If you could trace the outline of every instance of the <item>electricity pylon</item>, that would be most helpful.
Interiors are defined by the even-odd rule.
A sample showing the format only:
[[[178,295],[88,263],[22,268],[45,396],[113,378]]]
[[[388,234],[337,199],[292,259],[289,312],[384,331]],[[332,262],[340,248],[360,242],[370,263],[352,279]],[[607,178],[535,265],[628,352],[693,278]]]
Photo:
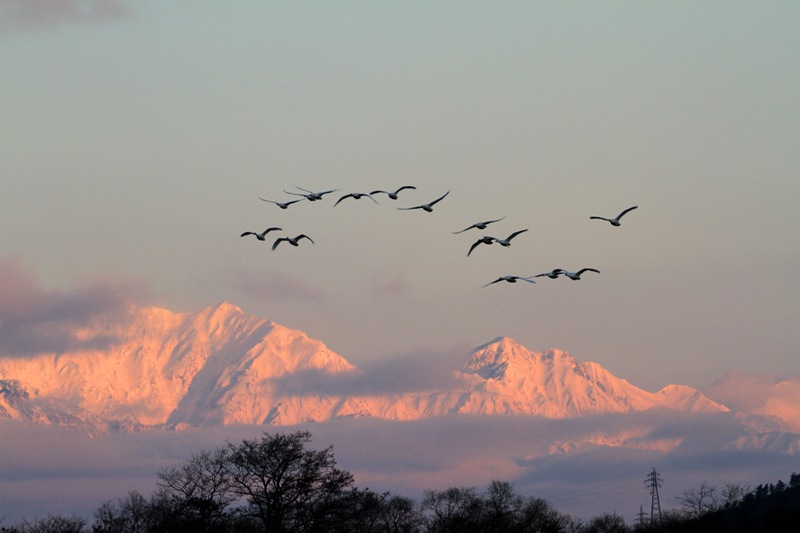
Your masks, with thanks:
[[[643,507],[640,503],[640,509],[638,513],[635,518],[634,523],[636,525],[644,525],[646,521],[646,515],[643,510]]]
[[[651,501],[650,522],[654,523],[661,520],[661,510],[658,489],[661,485],[663,481],[654,467],[652,471],[647,477],[645,483],[650,491]]]

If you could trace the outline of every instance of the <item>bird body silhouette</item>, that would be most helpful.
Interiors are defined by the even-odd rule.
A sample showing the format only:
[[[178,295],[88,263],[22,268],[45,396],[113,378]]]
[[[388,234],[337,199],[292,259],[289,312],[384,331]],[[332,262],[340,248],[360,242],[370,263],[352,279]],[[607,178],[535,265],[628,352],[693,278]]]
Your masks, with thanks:
[[[458,234],[466,231],[470,229],[475,228],[482,230],[486,229],[489,224],[502,220],[506,217],[503,217],[499,219],[485,221],[476,223],[460,231],[452,232],[454,234]]]
[[[289,237],[283,237],[278,239],[274,242],[272,246],[272,250],[275,250],[281,242],[285,241],[292,245],[296,247],[299,245],[299,241],[304,238],[309,240],[313,245],[314,241],[311,238],[304,234],[301,234],[293,238]]]
[[[279,202],[259,197],[262,201],[273,203],[277,205],[282,209],[287,209],[289,205],[302,201],[302,199],[287,201],[289,202]]]
[[[529,230],[528,229],[525,229],[514,232],[506,238],[504,239],[499,239],[495,238],[494,241],[503,246],[506,247],[510,246],[510,241],[515,237],[520,234],[525,232]]]
[[[592,268],[584,268],[576,272],[570,272],[563,269],[557,269],[553,271],[553,273],[558,272],[563,275],[573,280],[580,280],[583,273],[588,271],[598,273],[600,273],[600,271],[596,269]]]
[[[595,219],[604,220],[608,222],[613,226],[621,226],[620,220],[625,214],[633,210],[638,208],[638,206],[633,206],[626,209],[614,218],[609,218],[598,216],[590,216],[589,219]]]
[[[432,212],[433,206],[444,198],[448,195],[450,191],[447,191],[444,195],[426,204],[421,205],[412,207],[400,208],[396,208],[402,210],[406,210],[421,209],[427,212]]]
[[[370,195],[373,193],[366,194],[368,193],[360,193],[356,192],[352,193],[340,197],[334,205],[334,207],[340,203],[343,200],[347,198],[352,198],[357,200],[363,198],[361,197],[366,197],[370,199],[377,204],[379,203]]]
[[[536,282],[529,277],[525,277],[512,275],[508,275],[506,276],[502,276],[493,281],[482,286],[482,288],[502,281],[505,281],[509,283],[515,283],[518,281],[524,281],[535,284]]]
[[[564,272],[563,269],[554,269],[556,270],[535,275],[535,276],[532,277],[547,277],[553,279],[555,279]]]
[[[481,244],[485,244],[490,245],[495,242],[495,238],[490,236],[483,236],[479,240],[472,244],[467,254],[468,257],[476,247]]]
[[[380,190],[372,191],[370,194],[372,195],[380,193],[386,194],[389,198],[393,200],[397,200],[399,192],[405,189],[416,189],[416,187],[407,185],[406,186],[402,186],[393,192],[389,191]]]
[[[253,235],[260,241],[266,241],[266,236],[269,232],[282,230],[282,228],[276,227],[269,227],[260,233],[249,231],[244,232],[239,236],[244,237],[249,235]]]
[[[510,235],[504,239],[499,239],[495,237],[489,236],[485,236],[481,238],[472,245],[469,250],[467,255],[468,257],[476,247],[481,244],[489,244],[497,243],[505,247],[510,246],[510,241],[516,236],[529,230],[528,229],[524,229],[515,232]]]
[[[323,195],[331,193],[337,191],[338,189],[329,190],[320,192],[314,192],[304,188],[297,186],[295,187],[305,192],[306,193],[299,193],[287,191],[283,190],[288,194],[304,197],[310,201],[322,200]]]

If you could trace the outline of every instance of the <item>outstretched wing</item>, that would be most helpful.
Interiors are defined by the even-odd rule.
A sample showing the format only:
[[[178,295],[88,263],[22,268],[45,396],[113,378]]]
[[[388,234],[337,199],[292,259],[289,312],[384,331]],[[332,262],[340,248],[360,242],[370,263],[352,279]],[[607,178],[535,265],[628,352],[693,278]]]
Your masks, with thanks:
[[[443,199],[444,198],[448,195],[450,191],[447,191],[445,194],[433,201],[425,205],[432,206]]]
[[[459,234],[473,228],[478,227],[474,224],[462,230],[454,232],[451,233],[455,234]]]
[[[507,237],[506,241],[510,241],[512,239],[516,236],[529,230],[527,229],[522,229],[524,230],[520,230],[513,233]]]
[[[348,194],[339,198],[334,205],[334,207],[340,203],[340,202],[346,198],[350,197],[354,197],[353,196],[352,194]]]
[[[633,206],[628,208],[623,211],[617,216],[617,220],[618,220],[627,213],[633,210],[638,208],[638,206]]]

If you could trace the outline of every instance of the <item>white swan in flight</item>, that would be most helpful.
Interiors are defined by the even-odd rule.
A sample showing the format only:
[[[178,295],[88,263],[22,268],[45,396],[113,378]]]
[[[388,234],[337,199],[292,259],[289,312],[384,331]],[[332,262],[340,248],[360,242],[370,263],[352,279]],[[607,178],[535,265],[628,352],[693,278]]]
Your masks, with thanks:
[[[528,277],[509,275],[500,277],[493,281],[482,286],[482,288],[498,282],[505,281],[509,283],[515,283],[518,281],[524,281],[535,284],[536,282]]]
[[[484,236],[479,239],[479,240],[472,244],[467,254],[468,257],[471,253],[478,245],[483,244],[488,244],[488,245],[492,244],[495,240],[495,238],[490,236]]]
[[[506,247],[510,246],[510,241],[516,236],[527,231],[528,231],[528,229],[524,229],[515,232],[508,236],[507,238],[503,239],[499,239],[495,238],[494,241],[503,246]]]
[[[511,244],[511,240],[516,236],[529,230],[528,229],[524,229],[515,232],[510,235],[504,239],[500,239],[493,237],[489,236],[485,236],[480,239],[473,244],[470,248],[467,255],[468,257],[474,249],[476,247],[480,244],[490,244],[497,243],[505,247],[509,247]]]
[[[281,242],[285,241],[294,246],[297,247],[300,240],[304,238],[309,240],[313,245],[314,241],[311,238],[304,234],[301,234],[293,238],[287,237],[283,237],[278,239],[274,242],[272,246],[272,250],[275,250],[280,243]]]
[[[357,200],[363,197],[367,197],[377,204],[379,203],[370,195],[372,194],[354,192],[340,197],[334,205],[334,207],[340,203],[343,200],[347,198],[352,198]]]
[[[283,190],[288,194],[295,195],[304,197],[310,201],[322,200],[323,195],[331,193],[337,191],[338,189],[329,190],[320,192],[314,192],[303,188],[298,186],[294,186],[297,188],[305,192],[306,194],[287,191]]]
[[[600,271],[596,269],[592,268],[584,268],[576,272],[570,272],[563,269],[557,269],[552,272],[558,272],[569,278],[573,280],[580,280],[583,273],[588,271],[598,273],[600,273]]]
[[[608,222],[613,226],[621,226],[620,220],[625,214],[633,210],[638,208],[638,206],[632,206],[622,211],[619,215],[614,218],[609,218],[597,216],[590,216],[589,219],[595,219],[604,220]]]
[[[380,190],[372,191],[370,194],[372,195],[380,193],[386,194],[389,198],[393,200],[397,200],[399,192],[405,189],[416,189],[416,186],[405,185],[407,186],[402,186],[393,192],[389,191]]]
[[[400,208],[396,208],[402,210],[422,209],[427,212],[432,212],[433,206],[444,198],[448,195],[450,191],[447,191],[444,195],[426,204],[421,205],[412,207]]]
[[[289,205],[302,201],[302,199],[287,201],[289,202],[279,202],[259,197],[262,201],[273,203],[277,205],[282,209],[287,209]]]
[[[501,217],[503,218],[492,220],[478,222],[460,231],[452,232],[454,234],[458,234],[466,231],[470,229],[475,228],[482,230],[486,229],[489,224],[503,220],[506,217]]]
[[[260,233],[249,231],[244,232],[239,236],[244,237],[249,235],[253,235],[260,241],[266,241],[266,236],[269,232],[274,231],[279,231],[283,229],[279,227],[269,227]]]
[[[532,277],[547,277],[552,279],[556,279],[558,276],[563,274],[564,273],[563,269],[554,269],[556,270],[535,275],[535,276]]]

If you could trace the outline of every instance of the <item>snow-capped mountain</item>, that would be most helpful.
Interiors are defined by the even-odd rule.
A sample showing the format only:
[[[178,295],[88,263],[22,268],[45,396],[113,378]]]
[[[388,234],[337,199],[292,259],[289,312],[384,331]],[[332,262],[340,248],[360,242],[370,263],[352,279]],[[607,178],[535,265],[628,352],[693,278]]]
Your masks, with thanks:
[[[410,420],[453,414],[509,415],[535,415],[550,418],[567,418],[600,413],[620,413],[658,409],[697,413],[727,412],[728,408],[685,386],[671,385],[653,394],[636,387],[592,362],[580,363],[564,351],[532,352],[509,338],[499,338],[471,352],[462,368],[453,370],[455,383],[449,389],[398,393],[345,394],[346,387],[324,389],[287,386],[287,377],[312,375],[332,383],[354,379],[360,371],[341,356],[301,332],[246,314],[234,305],[224,303],[197,313],[175,313],[159,308],[138,308],[131,323],[111,326],[104,333],[118,342],[103,350],[38,355],[34,357],[0,358],[0,417],[91,428],[116,427],[124,429],[195,426],[239,423],[285,425],[343,417],[374,417],[392,420]]]

